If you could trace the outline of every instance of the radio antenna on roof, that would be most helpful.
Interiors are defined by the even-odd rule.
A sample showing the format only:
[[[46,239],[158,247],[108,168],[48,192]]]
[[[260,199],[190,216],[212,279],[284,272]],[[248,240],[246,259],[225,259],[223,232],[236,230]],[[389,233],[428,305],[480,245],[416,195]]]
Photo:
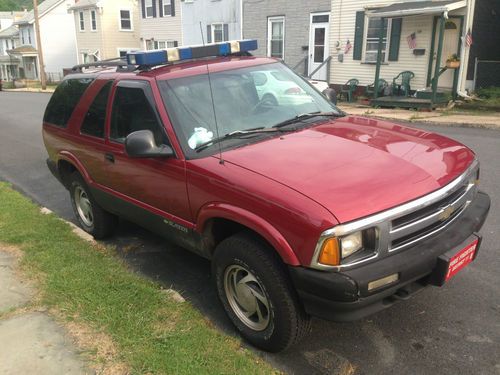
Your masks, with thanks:
[[[216,131],[216,139],[220,139],[217,117],[214,99],[212,85],[210,73],[208,63],[206,66],[207,70],[207,74],[210,91],[210,94],[215,123]],[[222,157],[222,147],[221,142],[218,142],[219,150],[219,164],[224,164],[224,161]]]
[[[202,40],[202,43],[204,47],[205,45],[204,37],[203,32],[202,23],[200,20],[199,24],[200,28],[200,32]],[[208,34],[207,37],[208,39]]]

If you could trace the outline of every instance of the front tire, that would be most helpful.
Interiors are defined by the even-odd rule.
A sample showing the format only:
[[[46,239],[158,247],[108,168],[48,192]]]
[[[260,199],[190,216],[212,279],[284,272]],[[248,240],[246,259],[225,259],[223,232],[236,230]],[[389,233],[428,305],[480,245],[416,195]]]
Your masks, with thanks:
[[[100,207],[91,194],[87,185],[79,173],[77,172],[71,174],[69,188],[71,201],[74,213],[82,229],[97,239],[105,238],[109,236],[113,233],[117,223],[117,217],[106,211]]]
[[[288,348],[300,340],[304,335],[310,331],[310,319],[299,304],[291,283],[284,266],[274,250],[259,238],[250,233],[242,232],[226,239],[218,245],[212,263],[212,269],[219,297],[227,314],[243,337],[258,348],[272,352],[278,352]]]

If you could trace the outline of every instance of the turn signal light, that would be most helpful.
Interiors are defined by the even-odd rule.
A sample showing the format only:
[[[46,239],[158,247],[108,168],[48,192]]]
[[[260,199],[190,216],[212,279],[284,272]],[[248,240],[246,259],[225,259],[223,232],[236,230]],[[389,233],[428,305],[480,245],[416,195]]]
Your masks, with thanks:
[[[322,264],[334,266],[339,265],[340,261],[340,254],[338,241],[336,237],[332,237],[327,239],[323,242],[321,250],[318,261]]]

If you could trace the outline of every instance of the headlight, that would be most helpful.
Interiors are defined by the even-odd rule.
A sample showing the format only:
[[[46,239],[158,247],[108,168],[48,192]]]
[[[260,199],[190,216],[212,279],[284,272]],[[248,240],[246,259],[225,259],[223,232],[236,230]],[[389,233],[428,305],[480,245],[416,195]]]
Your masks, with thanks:
[[[376,248],[377,236],[377,232],[375,228],[369,228],[363,230],[354,232],[346,235],[336,237],[332,236],[322,240],[320,243],[320,249],[317,260],[320,265],[331,266],[337,266],[341,264],[343,260],[357,253],[355,258],[364,257],[364,255],[372,255]]]
[[[341,258],[343,259],[351,255],[363,247],[363,236],[361,231],[356,232],[340,238]]]

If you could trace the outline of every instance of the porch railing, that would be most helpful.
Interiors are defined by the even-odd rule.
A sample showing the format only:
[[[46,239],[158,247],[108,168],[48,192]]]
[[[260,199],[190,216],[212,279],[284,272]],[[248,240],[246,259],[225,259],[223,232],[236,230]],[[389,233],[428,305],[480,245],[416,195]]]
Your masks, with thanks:
[[[326,81],[329,82],[330,80],[330,63],[332,59],[332,56],[328,56],[321,64],[308,75],[307,74],[308,78],[310,78],[326,65],[326,73],[327,71],[326,77]]]

